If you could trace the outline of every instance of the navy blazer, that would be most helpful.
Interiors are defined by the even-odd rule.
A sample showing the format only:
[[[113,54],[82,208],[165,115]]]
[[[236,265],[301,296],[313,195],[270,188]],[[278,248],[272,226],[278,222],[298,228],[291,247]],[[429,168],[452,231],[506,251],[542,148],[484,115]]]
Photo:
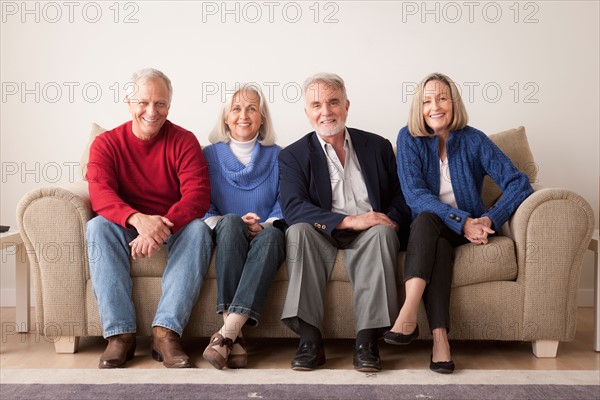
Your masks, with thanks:
[[[280,179],[280,202],[286,223],[290,225],[303,222],[311,225],[323,233],[333,235],[335,227],[347,216],[341,213],[332,212],[332,194],[330,178],[325,154],[315,132],[314,131],[281,150],[279,157]],[[398,234],[402,249],[406,248],[411,220],[411,212],[404,199],[397,174],[396,159],[390,141],[378,135],[353,128],[347,128],[355,150],[366,186],[370,203],[373,211],[384,213],[399,225]]]

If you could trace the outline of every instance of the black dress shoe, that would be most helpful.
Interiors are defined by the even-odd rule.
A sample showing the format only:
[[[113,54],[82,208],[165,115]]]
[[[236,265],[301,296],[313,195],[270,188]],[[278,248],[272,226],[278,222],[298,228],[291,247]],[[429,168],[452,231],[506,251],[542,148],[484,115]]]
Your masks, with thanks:
[[[291,363],[291,368],[294,370],[303,371],[307,371],[315,369],[319,366],[325,364],[326,360],[323,345],[318,346],[310,341],[301,344],[296,354]]]
[[[419,329],[418,324],[414,331],[407,335],[390,331],[386,331],[384,334],[384,341],[389,344],[400,345],[406,345],[410,343],[419,336]]]
[[[452,360],[448,361],[437,362],[433,362],[432,358],[432,354],[430,360],[430,370],[431,370],[438,373],[445,374],[452,374],[455,368],[455,364]]]
[[[354,368],[359,371],[364,372],[377,372],[381,370],[381,364],[379,354],[378,346],[373,343],[366,343],[358,346],[355,350],[353,362]]]

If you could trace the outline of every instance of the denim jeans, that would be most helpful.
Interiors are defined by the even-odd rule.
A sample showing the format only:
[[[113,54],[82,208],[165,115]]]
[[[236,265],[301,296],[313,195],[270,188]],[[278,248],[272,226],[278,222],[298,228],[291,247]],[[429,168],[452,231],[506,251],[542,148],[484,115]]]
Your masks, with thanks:
[[[132,297],[132,280],[130,274],[130,257],[131,253],[128,243],[139,235],[135,229],[126,229],[98,215],[86,224],[89,263],[93,289],[99,306],[100,317],[105,338],[119,334],[136,332],[136,315]],[[162,293],[152,325],[165,327],[181,335],[188,322],[191,311],[197,301],[210,261],[212,242],[210,229],[201,219],[195,219],[167,238],[168,261],[162,276]]]
[[[276,273],[284,257],[285,235],[281,230],[273,227],[267,227],[249,242],[248,237],[248,230],[241,217],[233,214],[227,214],[216,225],[213,233],[216,246],[216,271],[218,292],[217,301],[217,313],[226,312],[244,315],[249,317],[247,324],[253,326],[257,324],[269,290]]]

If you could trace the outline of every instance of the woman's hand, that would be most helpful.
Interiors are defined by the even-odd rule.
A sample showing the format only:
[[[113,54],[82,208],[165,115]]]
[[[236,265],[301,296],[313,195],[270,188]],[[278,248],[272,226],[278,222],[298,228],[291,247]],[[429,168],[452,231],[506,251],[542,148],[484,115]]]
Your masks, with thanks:
[[[242,215],[242,220],[246,225],[248,229],[250,238],[253,238],[259,234],[264,228],[257,222],[261,219],[257,214],[250,212],[243,216]]]
[[[477,244],[488,244],[488,235],[495,233],[495,231],[491,229],[492,223],[491,218],[487,217],[478,218],[474,219],[468,217],[463,227],[464,236],[471,242]]]

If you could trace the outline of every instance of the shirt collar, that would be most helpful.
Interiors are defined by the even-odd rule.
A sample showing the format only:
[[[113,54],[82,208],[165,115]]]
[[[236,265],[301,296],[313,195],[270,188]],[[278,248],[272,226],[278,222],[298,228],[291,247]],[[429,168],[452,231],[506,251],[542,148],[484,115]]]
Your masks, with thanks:
[[[352,141],[348,131],[346,127],[344,127],[344,136],[345,134],[344,147],[346,149],[352,149]],[[326,145],[332,146],[331,145],[322,139],[321,136],[316,133],[316,135],[319,141],[324,152],[327,154]]]

